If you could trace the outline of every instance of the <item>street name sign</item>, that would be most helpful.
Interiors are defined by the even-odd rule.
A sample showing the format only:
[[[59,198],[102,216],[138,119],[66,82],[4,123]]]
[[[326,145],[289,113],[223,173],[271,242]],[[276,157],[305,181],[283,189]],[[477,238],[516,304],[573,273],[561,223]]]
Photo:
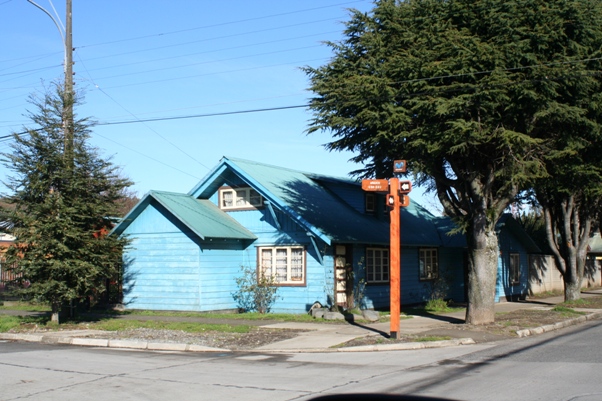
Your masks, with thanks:
[[[389,192],[389,181],[386,179],[368,179],[366,180],[362,180],[362,188],[364,191],[383,192]]]

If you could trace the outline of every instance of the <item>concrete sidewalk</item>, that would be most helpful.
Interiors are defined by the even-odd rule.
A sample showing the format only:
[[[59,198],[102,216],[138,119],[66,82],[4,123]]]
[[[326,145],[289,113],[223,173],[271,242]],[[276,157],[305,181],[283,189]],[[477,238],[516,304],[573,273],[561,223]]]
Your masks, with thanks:
[[[399,332],[403,335],[416,335],[441,336],[453,337],[450,341],[414,342],[331,348],[343,343],[359,338],[370,336],[388,337],[390,330],[390,323],[359,324],[355,323],[340,324],[283,322],[279,323],[272,323],[264,321],[242,321],[233,319],[229,320],[229,324],[252,324],[268,328],[305,330],[296,337],[266,345],[251,351],[258,352],[284,353],[303,352],[349,352],[415,349],[462,345],[495,341],[508,338],[477,331],[461,330],[453,330],[451,325],[464,322],[464,311],[441,315],[423,316],[414,316],[408,319],[401,319]],[[85,338],[90,335],[101,336],[103,332],[89,330],[85,331],[74,330],[37,334],[20,334],[0,333],[0,340],[25,341],[99,347],[124,348],[146,350],[207,352],[229,352],[229,350],[189,344],[161,343],[141,341],[103,339],[99,338]],[[518,302],[503,302],[495,305],[495,312],[508,312],[523,309],[532,309],[536,308],[549,309],[563,301],[563,296],[538,299],[534,299]],[[602,317],[602,310],[592,310],[585,316],[568,320],[559,324],[524,330],[516,333],[521,337],[544,332]],[[212,321],[208,319],[151,316],[147,317],[133,316],[134,319],[189,321]],[[582,293],[582,297],[597,296],[602,295],[602,290]],[[25,314],[18,311],[1,310],[2,314]]]

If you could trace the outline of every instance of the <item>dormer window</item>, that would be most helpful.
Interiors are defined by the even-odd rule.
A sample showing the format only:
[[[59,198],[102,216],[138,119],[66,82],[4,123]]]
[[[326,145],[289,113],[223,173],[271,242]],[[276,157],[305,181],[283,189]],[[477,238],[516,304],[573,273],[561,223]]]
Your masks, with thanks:
[[[228,187],[222,187],[219,192],[219,205],[221,209],[226,210],[254,209],[263,206],[263,199],[259,193],[250,187],[240,187],[236,188]]]

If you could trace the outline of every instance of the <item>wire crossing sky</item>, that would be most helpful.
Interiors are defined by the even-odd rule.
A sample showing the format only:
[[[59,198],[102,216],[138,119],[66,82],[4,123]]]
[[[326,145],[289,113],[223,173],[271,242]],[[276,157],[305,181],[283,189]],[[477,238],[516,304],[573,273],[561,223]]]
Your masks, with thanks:
[[[329,133],[305,135],[311,115],[305,107],[311,95],[307,78],[300,67],[307,66],[317,67],[328,62],[333,53],[323,42],[340,40],[351,8],[366,12],[372,8],[371,0],[308,0],[302,1],[258,0],[205,1],[113,0],[98,1],[75,0],[73,4],[74,88],[84,96],[85,103],[76,110],[78,116],[91,118],[100,124],[93,128],[92,143],[113,159],[135,183],[134,189],[140,196],[152,189],[187,193],[224,155],[259,161],[289,168],[343,177],[360,166],[348,162],[352,153],[330,153],[321,146],[331,140]],[[25,0],[0,1],[0,119],[0,152],[9,151],[11,140],[4,137],[32,127],[25,116],[31,107],[27,100],[31,96],[41,96],[53,82],[63,80],[63,43],[57,27],[49,17]],[[44,8],[64,22],[64,0],[35,0]],[[9,173],[3,166],[0,170],[0,181]]]

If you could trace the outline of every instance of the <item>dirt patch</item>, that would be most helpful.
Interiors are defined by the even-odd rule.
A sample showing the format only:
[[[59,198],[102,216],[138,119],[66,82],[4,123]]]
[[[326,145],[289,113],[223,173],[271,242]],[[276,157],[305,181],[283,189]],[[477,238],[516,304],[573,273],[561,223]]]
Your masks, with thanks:
[[[486,342],[517,338],[516,332],[523,329],[539,327],[581,316],[583,314],[550,310],[530,309],[525,309],[506,313],[497,313],[495,323],[476,325],[460,323],[443,324],[439,327],[414,335],[404,335],[399,339],[393,339],[382,336],[371,336],[352,340],[340,346],[346,347],[381,344],[392,344],[402,342],[412,342],[446,340],[457,338],[471,338],[477,342]]]
[[[567,320],[582,315],[566,310],[551,310],[552,305],[545,305],[542,301],[542,307],[535,309],[523,309],[505,313],[497,313],[495,323],[483,325],[471,325],[463,324],[459,314],[441,316],[441,325],[415,335],[405,335],[400,339],[390,339],[385,335],[373,335],[356,339],[341,345],[343,347],[363,345],[386,344],[402,342],[431,341],[459,338],[471,338],[478,342],[485,342],[516,338],[518,330],[543,326]],[[248,334],[213,331],[207,331],[200,333],[193,333],[177,330],[168,330],[141,328],[117,331],[108,331],[90,338],[122,339],[154,342],[185,343],[234,350],[248,350],[296,337],[302,330],[277,329],[261,327],[252,327]],[[562,305],[568,308],[602,309],[602,297],[597,296],[592,298]],[[12,332],[41,333],[39,332],[57,331],[27,323]],[[94,329],[93,324],[67,324],[62,324],[58,330],[75,330]],[[236,321],[232,320],[229,324],[234,325],[247,323],[240,320]],[[159,318],[150,316],[149,320]],[[214,323],[213,319],[205,319]],[[165,318],[168,320],[177,318]]]
[[[253,349],[276,342],[283,341],[297,336],[304,330],[272,329],[257,327],[246,333],[234,333],[214,332],[192,333],[176,330],[162,330],[141,328],[112,332],[106,332],[102,334],[88,337],[89,338],[117,339],[166,343],[181,343],[192,344],[216,348],[220,348],[232,350],[238,350]]]

